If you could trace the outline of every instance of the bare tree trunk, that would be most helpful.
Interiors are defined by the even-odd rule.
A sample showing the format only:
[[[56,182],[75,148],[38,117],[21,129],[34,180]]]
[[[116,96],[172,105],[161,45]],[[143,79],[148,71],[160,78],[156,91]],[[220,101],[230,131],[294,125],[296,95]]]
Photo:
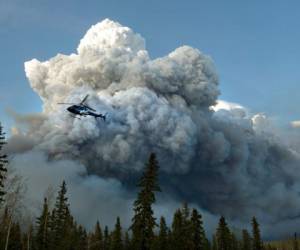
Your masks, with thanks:
[[[7,233],[5,246],[5,250],[9,249],[8,248],[9,239],[10,235],[11,227],[12,219],[10,216],[9,221],[9,223]]]

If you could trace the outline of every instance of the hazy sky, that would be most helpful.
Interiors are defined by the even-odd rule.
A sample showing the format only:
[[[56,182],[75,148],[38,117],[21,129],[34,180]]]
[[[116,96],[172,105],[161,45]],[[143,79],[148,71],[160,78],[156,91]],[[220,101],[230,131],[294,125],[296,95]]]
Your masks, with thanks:
[[[255,112],[264,112],[284,122],[300,119],[300,110],[298,106],[300,99],[300,72],[298,68],[298,61],[300,57],[300,1],[263,1],[259,0],[251,1],[230,0],[226,1],[204,1],[200,0],[190,1],[119,1],[113,0],[107,1],[93,0],[88,1],[72,0],[52,1],[44,0],[0,0],[0,45],[1,49],[0,64],[1,71],[0,78],[0,119],[8,129],[13,123],[6,111],[10,109],[20,113],[29,113],[41,111],[41,102],[39,98],[31,89],[25,77],[23,62],[35,58],[45,60],[59,53],[69,54],[75,51],[80,39],[91,25],[105,18],[113,19],[141,34],[146,39],[146,45],[151,57],[163,56],[181,45],[190,45],[199,49],[213,58],[220,77],[221,99],[242,104]]]

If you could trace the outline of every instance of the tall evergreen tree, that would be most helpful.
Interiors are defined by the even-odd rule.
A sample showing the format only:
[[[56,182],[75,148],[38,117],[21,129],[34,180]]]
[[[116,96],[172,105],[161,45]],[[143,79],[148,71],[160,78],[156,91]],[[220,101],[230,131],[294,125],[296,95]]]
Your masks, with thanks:
[[[52,230],[51,235],[52,246],[51,247],[52,250],[64,250],[66,246],[64,245],[68,242],[66,242],[67,232],[70,232],[71,228],[70,221],[71,221],[71,217],[69,209],[68,199],[66,196],[67,190],[65,181],[63,181],[57,196],[54,210],[53,210],[51,226]]]
[[[261,238],[260,233],[259,225],[255,217],[253,217],[252,220],[252,228],[253,240],[252,249],[255,250],[263,250],[263,246]]]
[[[184,249],[186,245],[185,244],[184,237],[181,236],[184,234],[184,227],[182,211],[179,208],[174,214],[172,225],[171,240],[171,249],[178,250],[182,250]]]
[[[184,247],[182,250],[189,250],[193,248],[192,230],[192,226],[190,218],[190,209],[187,203],[185,202],[182,207],[181,209],[182,217],[182,228],[183,226],[182,236],[181,236],[184,242],[185,242]]]
[[[124,250],[130,250],[131,249],[131,245],[130,238],[128,232],[128,231],[125,232],[124,243]]]
[[[111,240],[111,236],[109,230],[107,226],[105,226],[104,233],[103,249],[106,250],[110,250]]]
[[[121,250],[123,249],[122,234],[122,230],[121,226],[120,219],[118,216],[117,219],[114,230],[111,235],[111,243],[110,250]]]
[[[8,161],[7,159],[7,155],[2,153],[1,154],[4,145],[6,144],[5,137],[5,133],[3,132],[3,128],[0,122],[0,204],[2,203],[4,199],[3,196],[5,195],[4,188],[4,183],[5,177],[7,170],[6,166],[7,166]]]
[[[49,222],[50,218],[50,213],[49,211],[47,199],[46,198],[44,199],[43,210],[41,216],[37,218],[37,225],[36,242],[37,248],[40,250],[45,250],[49,249],[49,234],[50,226]]]
[[[237,238],[233,232],[231,232],[230,235],[230,249],[233,250],[240,250],[240,247],[239,242]]]
[[[151,153],[147,164],[146,165],[143,175],[140,181],[138,186],[140,189],[138,196],[134,203],[134,216],[132,220],[132,224],[131,228],[132,232],[132,246],[133,250],[149,250],[153,242],[154,236],[153,230],[156,225],[155,218],[153,215],[152,205],[155,201],[155,191],[160,191],[158,183],[158,171],[159,167],[154,153]]]
[[[217,242],[217,238],[215,234],[214,234],[212,238],[212,248],[211,246],[212,250],[218,250]]]
[[[231,250],[231,234],[226,222],[225,218],[222,216],[221,216],[217,230],[216,234],[217,248],[219,250]]]
[[[165,218],[163,217],[160,218],[159,233],[157,239],[157,249],[160,250],[167,250],[168,248],[168,228],[166,224]]]
[[[103,248],[103,237],[102,232],[99,221],[97,221],[94,231],[90,238],[90,250],[102,250]]]
[[[251,250],[252,248],[251,236],[250,235],[246,229],[242,230],[242,250]]]
[[[81,250],[87,250],[88,248],[87,232],[86,231],[80,224],[77,229],[76,236],[77,242],[75,241],[76,242],[73,247],[76,249]],[[67,247],[66,249],[68,249]]]
[[[191,221],[191,233],[192,245],[191,249],[196,250],[201,250],[205,249],[206,241],[205,233],[204,230],[203,226],[202,217],[195,208],[192,210]]]
[[[297,237],[297,233],[294,234],[293,246],[293,250],[299,250],[299,245]]]

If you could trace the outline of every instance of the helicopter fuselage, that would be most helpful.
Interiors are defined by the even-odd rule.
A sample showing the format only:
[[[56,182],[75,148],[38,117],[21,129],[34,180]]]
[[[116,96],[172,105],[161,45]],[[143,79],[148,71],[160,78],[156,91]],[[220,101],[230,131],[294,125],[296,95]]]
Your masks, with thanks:
[[[99,117],[105,120],[105,115],[99,114],[96,113],[91,111],[86,107],[82,105],[73,105],[69,107],[68,106],[67,111],[68,111],[73,114],[81,116],[92,116],[96,118]]]

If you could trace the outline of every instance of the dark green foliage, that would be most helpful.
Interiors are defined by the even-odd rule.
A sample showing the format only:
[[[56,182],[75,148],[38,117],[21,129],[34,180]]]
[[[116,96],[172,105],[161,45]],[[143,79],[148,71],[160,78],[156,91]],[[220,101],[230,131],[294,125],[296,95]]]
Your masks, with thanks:
[[[82,250],[87,250],[88,248],[88,240],[86,230],[80,225],[79,224],[76,234],[75,242],[77,242],[74,245],[75,249]]]
[[[154,153],[151,153],[149,159],[147,163],[142,177],[141,178],[138,186],[140,189],[138,196],[134,203],[134,216],[132,220],[132,224],[131,228],[132,232],[132,250],[147,250],[151,249],[152,244],[154,240],[154,228],[156,225],[155,218],[153,215],[152,205],[155,201],[155,191],[160,191],[158,183],[158,171],[159,167]]]
[[[215,234],[214,233],[212,240],[212,248],[211,246],[212,250],[218,250],[217,242],[217,238]]]
[[[255,217],[253,217],[252,220],[252,232],[253,242],[252,249],[255,250],[262,250],[263,248],[262,240],[261,239],[259,225]]]
[[[167,250],[168,248],[168,228],[166,224],[165,218],[163,217],[161,217],[160,220],[159,231],[157,239],[157,244],[156,248],[159,250]]]
[[[111,241],[110,250],[121,250],[123,249],[122,234],[122,230],[121,226],[120,219],[118,216],[117,219],[114,230],[111,235]]]
[[[183,217],[182,213],[180,209],[178,209],[175,213],[173,219],[172,225],[171,242],[172,248],[175,250],[180,250],[184,249],[185,245],[185,242],[182,236],[183,236],[184,232],[184,228]]]
[[[196,250],[201,250],[205,249],[206,246],[207,248],[207,242],[203,226],[202,217],[195,208],[192,210],[191,221],[191,233],[190,238],[191,236],[192,245],[191,249]]]
[[[125,232],[124,245],[124,250],[130,250],[130,248],[131,244],[129,235],[127,231]]]
[[[7,155],[1,153],[4,145],[6,144],[5,137],[5,133],[3,132],[3,128],[0,122],[0,203],[2,203],[4,201],[3,196],[5,195],[4,188],[4,183],[5,177],[7,170],[6,166],[7,166],[8,161],[7,160]]]
[[[67,190],[65,181],[64,180],[57,195],[55,206],[51,216],[51,233],[50,231],[51,239],[51,250],[62,250],[66,249],[70,244],[69,240],[71,240],[73,232],[74,233],[72,224],[73,220],[70,214],[69,208],[69,204],[67,203],[68,199],[66,195]]]
[[[242,232],[242,250],[251,250],[252,248],[252,240],[250,235],[247,230],[244,229]]]
[[[103,236],[99,221],[97,221],[94,232],[92,234],[90,238],[90,244],[89,242],[90,248],[88,249],[93,250],[102,250],[103,248]]]
[[[216,235],[217,250],[231,250],[231,234],[224,217],[222,216],[221,216],[217,230]]]
[[[48,206],[47,199],[44,199],[43,211],[42,212],[41,216],[37,218],[37,225],[36,242],[37,248],[40,250],[44,250],[49,249],[49,241],[50,223],[49,225],[50,218],[50,214]]]
[[[111,236],[109,232],[109,230],[107,226],[105,226],[104,232],[104,236],[103,249],[106,250],[110,250],[111,240]]]
[[[240,248],[239,242],[236,237],[234,233],[232,231],[230,234],[230,247],[231,245],[230,249],[233,250],[239,250]]]
[[[294,234],[293,246],[293,250],[299,250],[299,246],[297,238],[297,233]]]

